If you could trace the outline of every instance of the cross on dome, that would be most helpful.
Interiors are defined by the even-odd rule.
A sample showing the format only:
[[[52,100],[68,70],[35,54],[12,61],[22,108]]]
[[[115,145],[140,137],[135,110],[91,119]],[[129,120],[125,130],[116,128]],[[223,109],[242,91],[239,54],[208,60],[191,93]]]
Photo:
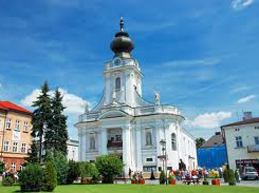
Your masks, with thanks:
[[[119,22],[120,28],[120,32],[123,32],[124,30],[124,21],[123,17],[120,17],[120,24]]]

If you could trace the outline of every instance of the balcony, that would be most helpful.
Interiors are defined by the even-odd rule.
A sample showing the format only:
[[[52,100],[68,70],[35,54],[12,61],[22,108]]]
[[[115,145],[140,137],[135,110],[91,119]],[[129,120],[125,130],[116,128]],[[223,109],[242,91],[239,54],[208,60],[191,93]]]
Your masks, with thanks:
[[[111,149],[117,150],[121,150],[122,148],[122,141],[116,141],[108,140],[107,147],[109,150],[113,150]]]
[[[254,153],[259,152],[259,145],[250,145],[248,146],[247,147],[247,152],[250,153]]]

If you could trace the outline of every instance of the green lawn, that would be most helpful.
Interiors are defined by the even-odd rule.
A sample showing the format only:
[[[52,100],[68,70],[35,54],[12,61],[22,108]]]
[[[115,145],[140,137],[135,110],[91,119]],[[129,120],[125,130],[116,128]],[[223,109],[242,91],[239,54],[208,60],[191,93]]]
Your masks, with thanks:
[[[59,193],[57,192],[72,193],[167,193],[171,192],[178,193],[259,193],[259,188],[251,187],[236,186],[232,187],[228,186],[196,186],[190,185],[192,186],[182,185],[173,186],[157,185],[69,185],[65,186],[58,186],[54,192]],[[0,193],[9,193],[14,192],[18,190],[19,192],[19,186],[7,187],[0,186]]]

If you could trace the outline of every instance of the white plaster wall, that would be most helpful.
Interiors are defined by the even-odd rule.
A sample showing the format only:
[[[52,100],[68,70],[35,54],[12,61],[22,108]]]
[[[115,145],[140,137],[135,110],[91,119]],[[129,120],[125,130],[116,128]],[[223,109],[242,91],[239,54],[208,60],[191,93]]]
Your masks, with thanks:
[[[256,127],[254,126],[259,126],[259,124],[246,124],[248,125],[236,126],[228,127],[225,129],[225,133],[227,149],[229,164],[230,168],[235,169],[236,169],[236,160],[245,159],[259,159],[259,153],[248,153],[247,150],[247,146],[250,145],[255,145],[254,137],[259,135],[259,130],[254,128]],[[236,142],[235,137],[237,136],[242,136],[243,146],[243,148],[237,148],[236,146]],[[235,131],[236,128],[240,129],[238,130],[240,131]]]

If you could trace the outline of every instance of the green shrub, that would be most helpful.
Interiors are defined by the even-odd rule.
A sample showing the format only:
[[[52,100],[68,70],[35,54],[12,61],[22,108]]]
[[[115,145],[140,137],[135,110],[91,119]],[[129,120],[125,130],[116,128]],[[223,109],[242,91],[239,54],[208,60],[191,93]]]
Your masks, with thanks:
[[[102,182],[105,183],[113,183],[114,179],[115,176],[123,172],[123,166],[124,166],[122,161],[119,157],[112,155],[102,155],[104,156],[99,156],[96,158],[96,162],[95,164],[98,171],[102,176]]]
[[[72,160],[70,160],[68,164],[68,171],[67,180],[67,184],[72,184],[77,178],[80,174],[80,170],[79,163],[76,162]]]
[[[160,174],[160,179],[159,177],[160,181],[160,184],[165,184],[166,180],[166,178],[164,170],[162,170]]]
[[[95,165],[92,166],[94,166],[91,172],[92,182],[95,184],[97,184],[100,179],[100,175]]]
[[[21,190],[22,192],[27,191],[32,191],[34,192],[42,190],[44,185],[44,170],[39,164],[35,163],[36,164],[28,164],[25,169],[22,170],[19,174],[19,178]]]
[[[52,192],[55,188],[57,185],[57,172],[54,165],[53,160],[49,160],[46,162],[45,175],[45,181],[44,190],[50,192]]]
[[[67,182],[68,168],[68,164],[66,156],[59,152],[57,152],[54,156],[54,164],[57,171],[57,175],[58,185],[66,184]]]
[[[13,181],[12,177],[8,176],[9,177],[4,177],[2,181],[2,185],[5,186],[12,186],[14,183],[14,179]]]
[[[223,178],[225,183],[228,183],[229,179],[228,181],[228,169],[225,169],[223,172]]]
[[[235,186],[236,185],[236,181],[234,171],[232,169],[228,169],[227,173],[228,171],[228,177],[229,185],[231,186]]]

